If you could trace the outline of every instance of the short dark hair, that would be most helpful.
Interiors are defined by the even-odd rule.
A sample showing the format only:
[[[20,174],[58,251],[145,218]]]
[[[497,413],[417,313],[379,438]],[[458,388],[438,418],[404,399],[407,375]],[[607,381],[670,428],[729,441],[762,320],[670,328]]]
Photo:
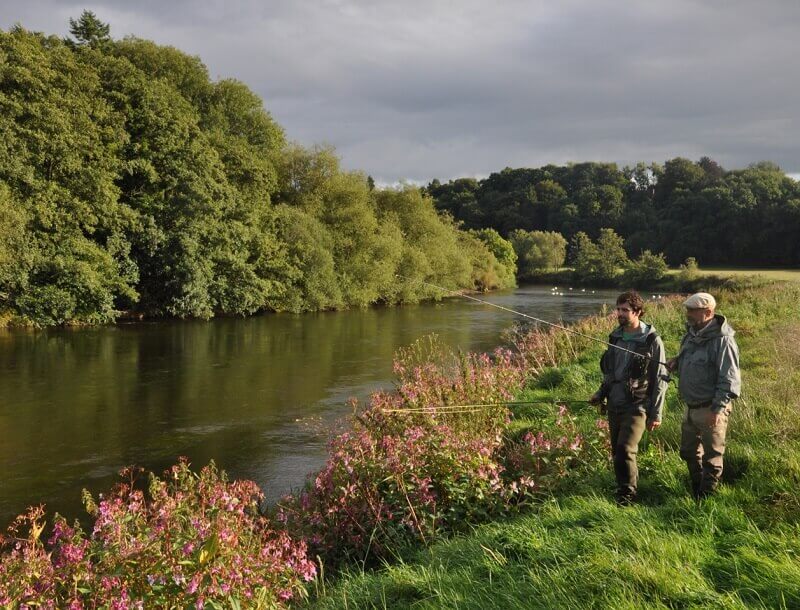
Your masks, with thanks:
[[[617,306],[627,302],[633,311],[639,313],[641,316],[644,312],[644,301],[637,291],[633,290],[629,290],[619,295],[616,301]]]

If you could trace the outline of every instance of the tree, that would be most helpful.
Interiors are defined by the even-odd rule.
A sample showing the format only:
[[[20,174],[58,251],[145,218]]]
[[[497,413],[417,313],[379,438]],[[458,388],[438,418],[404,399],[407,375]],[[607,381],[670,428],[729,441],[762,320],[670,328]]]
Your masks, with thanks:
[[[581,231],[574,235],[570,243],[570,261],[578,278],[583,281],[590,281],[597,277],[600,254],[597,246],[589,237],[586,233]]]
[[[623,239],[611,229],[605,228],[600,230],[600,236],[595,244],[585,232],[579,232],[573,239],[571,245],[571,259],[576,275],[580,280],[607,283],[614,279],[618,274],[621,267],[627,265],[628,259],[623,246]]]
[[[554,232],[516,230],[511,233],[509,237],[518,258],[518,274],[520,278],[530,279],[540,272],[550,270],[558,270],[565,262],[567,241],[560,233]]]
[[[497,282],[495,287],[500,288],[510,288],[516,286],[517,263],[518,257],[514,248],[510,241],[503,239],[497,231],[490,229],[482,229],[484,230],[470,232],[485,245],[496,261],[490,261],[489,266],[497,266]]]
[[[628,262],[628,257],[624,247],[624,240],[612,229],[608,228],[600,229],[600,235],[597,241],[597,245],[599,257],[597,269],[597,278],[606,281],[613,279],[619,273],[620,269],[626,266]]]
[[[99,20],[93,12],[85,9],[77,20],[69,18],[70,31],[78,46],[87,45],[94,48],[106,47],[111,41],[109,25]]]

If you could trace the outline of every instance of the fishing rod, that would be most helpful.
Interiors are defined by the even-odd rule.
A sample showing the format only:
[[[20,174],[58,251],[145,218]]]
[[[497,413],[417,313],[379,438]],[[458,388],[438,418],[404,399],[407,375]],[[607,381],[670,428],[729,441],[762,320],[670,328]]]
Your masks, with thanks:
[[[634,355],[640,358],[648,358],[634,351],[584,333],[569,328],[562,325],[547,321],[516,310],[483,300],[473,296],[465,294],[461,291],[452,290],[426,281],[406,277],[399,274],[394,274],[398,277],[410,281],[415,281],[432,287],[447,293],[453,294],[473,301],[499,309],[537,322],[602,344]],[[658,360],[658,364],[668,366],[666,362]]]
[[[502,406],[522,406],[545,405],[549,406],[579,404],[593,404],[586,400],[576,399],[578,400],[528,401],[506,401],[491,403],[480,403],[457,405],[435,405],[424,407],[412,407],[392,409],[382,409],[382,411],[390,413],[430,413],[451,414],[468,413],[482,410],[487,407]]]

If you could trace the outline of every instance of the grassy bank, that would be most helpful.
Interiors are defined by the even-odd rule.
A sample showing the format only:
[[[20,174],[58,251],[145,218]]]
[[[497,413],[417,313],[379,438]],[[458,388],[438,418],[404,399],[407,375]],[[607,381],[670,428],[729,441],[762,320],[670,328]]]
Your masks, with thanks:
[[[800,270],[792,269],[721,268],[712,267],[699,269],[687,274],[679,269],[669,269],[664,277],[654,280],[630,282],[624,275],[622,268],[614,279],[602,281],[598,280],[587,280],[579,278],[571,268],[564,268],[554,271],[543,272],[526,279],[527,283],[564,286],[586,286],[627,289],[634,285],[639,289],[664,293],[671,292],[689,292],[717,290],[738,291],[747,288],[762,286],[774,282],[800,282]]]
[[[689,498],[686,469],[677,455],[681,412],[674,384],[669,389],[664,426],[644,440],[640,457],[640,504],[622,509],[612,503],[613,476],[603,460],[567,479],[519,516],[473,527],[466,533],[432,545],[402,552],[389,566],[372,572],[356,569],[326,585],[320,582],[308,605],[319,608],[582,608],[586,607],[641,608],[800,608],[800,465],[800,346],[796,340],[800,331],[800,285],[780,284],[719,293],[719,308],[736,328],[742,356],[744,390],[731,418],[724,484],[718,496],[698,504]],[[603,347],[570,341],[561,358],[535,363],[520,399],[545,401],[587,397],[599,384],[598,358]],[[663,334],[669,355],[675,354],[682,331],[682,310],[678,299],[665,303],[647,317]],[[541,407],[516,410],[509,434],[538,429]],[[586,427],[594,425],[594,412],[576,407],[577,422]],[[586,324],[598,337],[612,322],[597,319]]]
[[[800,269],[751,268],[704,267],[700,272],[704,275],[718,276],[724,278],[754,276],[759,276],[767,280],[782,281],[800,281]],[[676,274],[680,271],[676,269],[670,270],[670,274]]]

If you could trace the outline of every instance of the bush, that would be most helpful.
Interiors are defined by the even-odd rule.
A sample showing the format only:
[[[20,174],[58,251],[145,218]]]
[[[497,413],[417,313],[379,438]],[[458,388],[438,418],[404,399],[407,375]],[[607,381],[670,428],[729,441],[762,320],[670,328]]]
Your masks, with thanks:
[[[679,268],[678,280],[681,285],[688,284],[697,280],[700,276],[700,269],[695,257],[690,257],[685,260],[684,264],[681,264]]]
[[[212,463],[195,475],[184,460],[165,473],[165,479],[150,476],[148,497],[134,486],[136,471],[123,472],[129,479],[97,502],[85,491],[85,505],[94,522],[90,537],[76,523],[73,527],[56,514],[52,534],[46,545],[40,540],[44,527],[44,510],[36,507],[15,520],[2,544],[9,552],[0,557],[0,606],[16,603],[23,607],[60,608],[109,607],[114,608],[234,606],[272,608],[291,598],[305,595],[304,582],[315,577],[317,568],[307,559],[305,542],[293,540],[284,532],[275,530],[257,511],[263,495],[253,481],[230,482]]]
[[[624,280],[628,285],[639,286],[656,282],[662,279],[666,276],[668,270],[668,266],[663,253],[654,254],[649,250],[645,250],[638,259],[629,263],[624,274]]]

